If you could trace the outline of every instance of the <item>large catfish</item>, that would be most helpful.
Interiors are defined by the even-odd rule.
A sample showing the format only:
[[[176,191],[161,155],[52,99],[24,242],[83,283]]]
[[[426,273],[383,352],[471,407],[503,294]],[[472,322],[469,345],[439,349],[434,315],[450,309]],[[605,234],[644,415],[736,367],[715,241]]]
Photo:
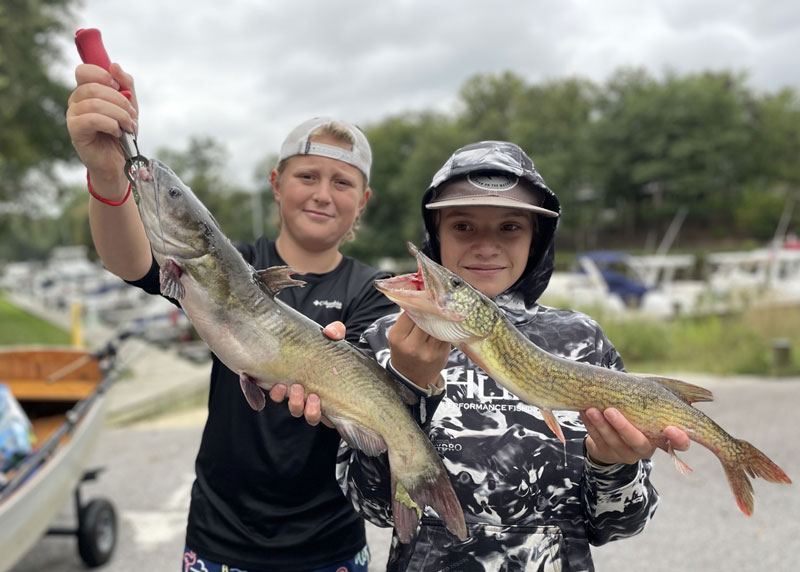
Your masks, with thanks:
[[[199,199],[167,166],[152,159],[147,167],[140,167],[135,178],[141,217],[155,257],[161,268],[161,290],[164,295],[177,299],[200,336],[227,367],[239,374],[242,392],[253,409],[260,410],[266,405],[264,392],[277,383],[299,383],[320,397],[322,412],[351,446],[374,456],[388,450],[391,478],[395,527],[400,540],[407,543],[417,531],[418,510],[427,505],[434,509],[452,533],[463,540],[467,537],[464,516],[445,469],[432,444],[413,419],[406,404],[412,399],[385,370],[344,340],[333,341],[324,336],[319,325],[274,297],[284,287],[304,285],[291,277],[292,269],[284,266],[258,271],[246,262]]]
[[[564,437],[553,410],[581,411],[590,408],[616,408],[653,443],[669,451],[681,471],[690,470],[677,457],[661,435],[661,430],[670,425],[685,431],[690,438],[711,450],[721,462],[740,510],[750,516],[754,507],[752,483],[748,477],[760,477],[775,483],[792,483],[784,471],[751,444],[731,436],[691,403],[711,400],[711,393],[705,389],[678,380],[637,375],[564,359],[542,350],[517,330],[495,303],[454,273],[433,261],[409,242],[408,247],[418,264],[418,272],[376,281],[376,287],[403,308],[419,327],[435,338],[452,343],[495,380],[522,400],[539,408],[548,426],[562,442]]]

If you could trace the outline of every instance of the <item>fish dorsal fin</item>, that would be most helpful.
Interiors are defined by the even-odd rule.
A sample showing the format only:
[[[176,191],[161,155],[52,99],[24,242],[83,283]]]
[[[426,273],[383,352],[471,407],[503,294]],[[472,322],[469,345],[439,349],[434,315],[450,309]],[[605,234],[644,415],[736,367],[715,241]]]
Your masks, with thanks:
[[[697,402],[706,402],[713,401],[713,395],[711,391],[699,386],[678,380],[670,378],[655,376],[644,376],[648,379],[665,386],[682,399],[689,404]]]
[[[284,265],[282,266],[275,266],[260,270],[255,272],[260,286],[271,296],[275,296],[282,288],[297,286],[305,286],[306,282],[291,278],[291,275],[297,272],[289,266]]]
[[[343,439],[353,448],[360,450],[370,456],[377,456],[386,451],[387,451],[387,446],[382,436],[371,429],[347,419],[340,417],[329,416],[327,417],[333,423]]]

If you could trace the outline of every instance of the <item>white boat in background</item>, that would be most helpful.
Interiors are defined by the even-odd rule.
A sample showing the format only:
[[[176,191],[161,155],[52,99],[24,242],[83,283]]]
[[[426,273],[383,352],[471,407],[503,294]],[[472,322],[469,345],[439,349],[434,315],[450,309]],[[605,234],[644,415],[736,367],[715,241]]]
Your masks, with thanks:
[[[654,254],[635,256],[624,252],[610,251],[587,252],[577,255],[574,269],[569,272],[555,272],[541,299],[543,304],[600,312],[611,317],[625,318],[635,316],[666,318],[735,312],[759,305],[800,304],[800,238],[788,231],[794,204],[794,200],[788,197],[769,247],[745,251],[710,253],[701,260],[693,254],[668,254],[688,211],[685,207],[677,212]]]
[[[576,257],[576,268],[569,272],[555,272],[542,298],[542,304],[599,312],[612,317],[624,318],[638,316],[666,319],[681,316],[694,316],[735,312],[760,305],[800,304],[800,244],[788,241],[778,247],[729,252],[710,253],[704,259],[704,268],[697,268],[702,262],[694,255],[680,254],[647,255],[637,256],[614,251],[584,253]],[[705,275],[704,279],[694,278],[699,274]]]
[[[695,268],[697,258],[693,255],[658,255],[636,256],[617,251],[598,251],[584,253],[576,257],[576,268],[569,272],[555,272],[551,278],[550,284],[542,297],[542,303],[555,306],[562,306],[599,312],[616,317],[646,316],[656,318],[669,318],[681,315],[694,315],[702,312],[707,286],[703,281],[690,278]]]
[[[789,248],[781,247],[757,249],[744,251],[713,253],[708,256],[710,271],[708,279],[709,288],[712,296],[726,304],[732,311],[741,310],[754,305],[764,305],[795,304],[800,303],[800,248]]]

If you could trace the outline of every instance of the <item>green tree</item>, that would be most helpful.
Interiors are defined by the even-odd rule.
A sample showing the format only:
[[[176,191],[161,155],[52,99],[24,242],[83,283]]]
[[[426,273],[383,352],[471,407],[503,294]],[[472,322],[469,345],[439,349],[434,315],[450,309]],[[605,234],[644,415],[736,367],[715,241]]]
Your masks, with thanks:
[[[0,227],[3,239],[0,243],[0,260],[44,259],[49,251],[57,244],[66,244],[63,240],[64,236],[62,227],[51,217],[32,217],[28,214],[23,212],[12,212],[3,214],[0,218]]]
[[[55,39],[64,33],[71,21],[72,0],[4,0],[0,7],[0,119],[0,201],[16,201],[26,205],[36,194],[51,193],[57,187],[52,168],[56,162],[62,160],[72,161],[76,160],[65,125],[65,114],[70,88],[51,76],[51,63],[61,58]],[[38,176],[32,177],[34,171]]]
[[[795,188],[800,187],[800,120],[800,97],[795,89],[785,88],[774,94],[767,94],[758,99],[755,109],[753,144],[749,151],[753,176],[766,185],[787,184]]]
[[[277,204],[274,199],[272,186],[269,178],[271,172],[278,163],[278,153],[271,153],[259,161],[253,171],[253,178],[256,182],[255,192],[251,199],[253,207],[252,215],[253,225],[253,239],[262,236],[274,239],[278,235],[279,223],[279,216]]]
[[[391,117],[379,124],[365,129],[373,150],[373,165],[370,185],[375,194],[369,203],[355,242],[345,245],[343,250],[348,254],[376,264],[383,256],[404,260],[409,257],[405,242],[411,241],[419,245],[423,237],[420,213],[420,201],[433,175],[455,148],[468,142],[466,135],[457,128],[452,118],[438,113],[427,112]]]
[[[581,248],[593,248],[594,230],[599,219],[597,212],[602,205],[602,189],[597,185],[596,166],[598,161],[596,149],[593,145],[593,116],[597,106],[598,87],[585,79],[570,78],[527,87],[521,95],[521,100],[517,106],[518,113],[509,129],[509,137],[527,150],[549,187],[558,194],[563,208],[560,236],[578,243]]]
[[[606,199],[610,205],[627,212],[628,231],[668,220],[683,204],[692,209],[689,216],[696,225],[731,220],[733,206],[740,195],[742,181],[747,178],[746,159],[752,143],[752,120],[753,98],[743,76],[722,72],[680,76],[670,73],[662,83],[640,70],[624,70],[615,74],[607,84],[598,107],[599,119],[595,124],[595,146],[602,153],[600,182],[607,190]]]
[[[158,150],[155,156],[168,165],[193,191],[213,215],[227,236],[234,241],[253,241],[252,212],[252,194],[247,192],[228,182],[225,172],[229,157],[225,146],[210,137],[195,136],[190,139],[187,150],[183,151],[163,148]]]
[[[458,112],[461,128],[467,141],[490,140],[511,140],[511,130],[520,117],[519,107],[525,100],[527,87],[523,79],[508,70],[498,74],[478,74],[467,80],[460,90]]]

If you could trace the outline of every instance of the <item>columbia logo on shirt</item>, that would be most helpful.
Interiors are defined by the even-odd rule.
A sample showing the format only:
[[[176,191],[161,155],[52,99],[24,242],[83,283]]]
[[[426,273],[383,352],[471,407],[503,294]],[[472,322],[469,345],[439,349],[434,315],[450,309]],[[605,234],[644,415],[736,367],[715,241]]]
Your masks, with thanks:
[[[342,310],[342,302],[337,300],[332,301],[324,300],[314,300],[313,303],[314,306],[322,306],[328,309],[333,309]]]

